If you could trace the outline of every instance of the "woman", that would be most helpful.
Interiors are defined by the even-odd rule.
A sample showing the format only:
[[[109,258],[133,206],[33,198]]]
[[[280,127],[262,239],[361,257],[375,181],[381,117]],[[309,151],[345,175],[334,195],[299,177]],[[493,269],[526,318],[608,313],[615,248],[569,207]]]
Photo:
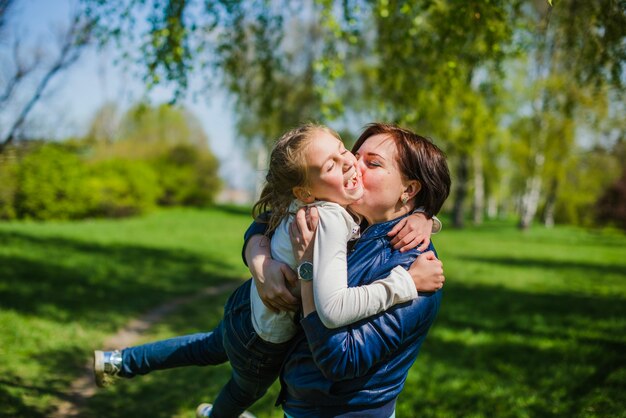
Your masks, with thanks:
[[[282,391],[279,400],[287,417],[391,417],[395,415],[395,403],[408,373],[435,318],[440,304],[441,292],[421,293],[418,298],[350,326],[331,330],[324,327],[316,311],[310,284],[305,282],[302,287],[303,318],[301,322],[302,330],[298,336],[281,372]],[[391,125],[373,124],[367,127],[353,148],[362,176],[364,194],[362,199],[350,206],[351,210],[363,217],[369,225],[352,249],[348,258],[349,287],[370,283],[386,275],[398,264],[408,269],[418,255],[418,249],[402,252],[394,249],[386,235],[418,207],[422,207],[429,216],[436,214],[449,194],[450,178],[444,154],[428,140],[409,131]],[[292,241],[295,247],[299,245],[302,262],[310,261],[310,251],[304,251],[313,233],[300,213],[297,221],[301,232]],[[255,277],[261,273],[253,270],[256,263],[250,263]],[[257,256],[261,249],[248,250]],[[256,233],[252,227],[248,234]]]

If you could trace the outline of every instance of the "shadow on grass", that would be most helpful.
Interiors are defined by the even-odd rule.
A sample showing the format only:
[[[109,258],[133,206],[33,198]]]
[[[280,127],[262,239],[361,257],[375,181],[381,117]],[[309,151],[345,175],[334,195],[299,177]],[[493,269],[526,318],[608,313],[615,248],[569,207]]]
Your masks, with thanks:
[[[407,384],[405,392],[419,394],[415,396],[402,395],[401,402],[406,402],[405,410],[424,411],[420,416],[463,416],[467,415],[508,417],[535,416],[579,416],[589,408],[601,416],[615,416],[626,408],[626,398],[608,396],[616,383],[623,388],[626,382],[621,378],[626,370],[626,341],[623,331],[626,324],[626,305],[620,296],[581,296],[573,294],[546,295],[521,292],[497,286],[468,286],[452,281],[445,289],[440,313],[432,332],[426,340],[423,355],[416,361],[414,382]],[[597,399],[597,393],[607,393]]]
[[[245,215],[250,217],[250,223],[252,220],[252,207],[249,205],[224,204],[223,204],[214,206],[214,208],[223,212],[238,215]]]
[[[500,417],[545,416],[583,416],[587,410],[591,416],[620,416],[625,409],[626,343],[625,336],[626,306],[622,295],[581,295],[574,293],[547,294],[519,291],[500,286],[466,285],[449,276],[439,316],[408,379],[398,404],[398,416],[496,416]],[[113,332],[129,317],[172,298],[224,280],[231,266],[219,260],[187,253],[128,246],[90,244],[59,238],[38,238],[12,233],[0,233],[0,244],[25,249],[20,255],[0,258],[0,306],[17,312],[62,321],[70,319]],[[100,391],[88,403],[82,417],[108,417],[192,415],[198,402],[213,400],[230,375],[229,365],[214,367],[190,368],[160,372],[126,381],[111,390]],[[70,343],[57,350],[41,351],[35,359],[46,372],[36,383],[17,376],[4,376],[0,382],[0,416],[41,417],[50,412],[32,406],[32,398],[47,396],[62,398],[62,392],[88,357],[89,347],[78,347]],[[184,307],[158,325],[166,328],[154,337],[163,338],[211,329],[217,324],[226,295],[205,298]],[[476,257],[466,260],[510,266],[583,270],[591,277],[603,274],[624,275],[623,267],[533,259]],[[260,417],[277,414],[272,393],[252,409]]]
[[[195,409],[199,403],[213,401],[230,376],[230,365],[224,364],[218,366],[190,367],[159,371],[143,376],[138,376],[129,380],[121,380],[112,388],[98,391],[88,402],[81,416],[90,417],[129,417],[150,416],[168,418],[178,414],[187,417],[194,416]],[[158,331],[159,338],[167,338],[172,336],[170,330],[174,330],[177,335],[187,334],[203,330],[211,330],[222,317],[222,307],[226,300],[227,294],[203,299],[197,303],[186,305],[165,320],[162,325],[167,330],[165,335]],[[278,387],[276,387],[254,406],[254,411],[278,411],[273,406],[277,393]]]
[[[0,305],[5,312],[15,312],[23,325],[36,327],[37,338],[58,338],[40,347],[28,340],[28,329],[16,329],[16,324],[0,324],[12,343],[3,347],[9,355],[0,357],[0,371],[4,372],[0,387],[0,417],[37,417],[50,415],[51,399],[62,400],[72,381],[79,376],[97,342],[88,342],[84,336],[76,341],[64,341],[54,335],[54,329],[63,330],[69,322],[74,329],[98,330],[99,335],[113,334],[130,319],[179,296],[188,295],[208,286],[219,285],[229,280],[236,282],[243,279],[230,271],[238,271],[231,265],[209,254],[196,254],[174,249],[166,250],[117,244],[101,245],[63,238],[46,238],[11,232],[0,232],[0,245],[5,251],[0,257]],[[7,363],[24,357],[22,349],[26,352],[37,352],[21,365]],[[213,316],[220,316],[223,302],[220,298],[215,307],[219,311]],[[20,338],[26,338],[27,347],[21,348]],[[105,409],[99,416],[107,416]],[[42,325],[46,330],[37,330]]]
[[[471,262],[492,264],[507,267],[536,268],[541,268],[549,270],[556,270],[563,271],[574,270],[588,275],[590,281],[600,276],[609,274],[619,276],[626,277],[626,266],[620,265],[601,263],[595,263],[580,261],[575,261],[551,260],[547,258],[533,258],[526,255],[520,258],[510,257],[483,257],[479,256],[465,257],[456,257],[464,262]]]
[[[24,248],[23,256],[0,256],[0,304],[5,309],[10,309],[24,314],[41,315],[49,319],[61,321],[81,321],[89,326],[100,325],[115,329],[121,324],[113,319],[119,315],[127,316],[138,313],[177,296],[186,295],[204,287],[221,283],[225,280],[242,278],[235,276],[224,276],[233,266],[215,258],[194,254],[126,245],[99,245],[60,238],[43,238],[15,233],[0,233],[0,245]]]
[[[621,332],[626,308],[619,297],[588,297],[573,295],[551,295],[533,294],[495,286],[466,286],[452,281],[446,289],[440,315],[408,380],[398,405],[400,416],[483,416],[516,417],[580,416],[590,408],[602,416],[619,416],[625,404],[619,390],[624,384],[615,374],[625,370],[626,342]],[[125,382],[113,391],[99,392],[89,403],[87,416],[108,416],[113,417],[136,416],[146,413],[156,417],[191,416],[198,402],[213,400],[228,377],[228,366],[221,366],[158,372]],[[187,333],[194,327],[208,327],[206,308],[201,305],[188,306],[168,321],[171,328]],[[277,387],[252,409],[260,417],[280,415],[280,410],[273,406]],[[217,312],[213,312],[212,318],[217,319]]]

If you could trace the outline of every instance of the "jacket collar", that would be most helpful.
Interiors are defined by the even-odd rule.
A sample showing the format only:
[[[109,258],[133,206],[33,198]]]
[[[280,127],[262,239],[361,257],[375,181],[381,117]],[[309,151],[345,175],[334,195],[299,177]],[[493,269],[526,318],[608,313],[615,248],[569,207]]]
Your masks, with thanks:
[[[358,241],[377,239],[382,237],[386,237],[388,232],[400,221],[411,214],[406,214],[395,219],[388,221],[374,224],[369,226],[362,232],[361,237]]]

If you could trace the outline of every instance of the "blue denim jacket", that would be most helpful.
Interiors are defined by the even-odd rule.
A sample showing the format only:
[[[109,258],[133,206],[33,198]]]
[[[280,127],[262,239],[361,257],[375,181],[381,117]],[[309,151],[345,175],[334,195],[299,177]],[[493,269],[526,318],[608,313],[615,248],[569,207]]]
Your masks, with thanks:
[[[382,313],[345,327],[336,329],[326,329],[315,312],[301,320],[303,330],[296,338],[295,345],[285,361],[281,375],[282,392],[279,401],[288,414],[295,417],[390,416],[395,406],[395,401],[402,389],[409,370],[417,357],[420,348],[437,314],[441,298],[441,291],[431,293],[420,293],[418,298],[413,301],[398,305]],[[348,286],[357,286],[367,284],[387,276],[395,266],[400,265],[408,269],[419,253],[416,249],[403,253],[392,248],[387,234],[402,217],[388,222],[372,225],[365,230],[348,255]],[[261,230],[262,226],[253,224],[246,233],[246,239]],[[434,250],[432,243],[428,250]]]

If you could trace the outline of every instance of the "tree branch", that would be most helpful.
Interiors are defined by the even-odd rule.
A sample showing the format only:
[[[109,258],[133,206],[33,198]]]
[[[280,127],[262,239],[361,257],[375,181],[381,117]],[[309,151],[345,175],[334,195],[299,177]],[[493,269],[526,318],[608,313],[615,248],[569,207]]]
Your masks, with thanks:
[[[61,39],[61,46],[59,55],[45,74],[38,84],[29,100],[27,101],[5,137],[0,144],[0,154],[11,143],[13,142],[31,110],[40,99],[51,79],[58,73],[66,69],[72,65],[77,61],[84,49],[90,42],[93,29],[93,22],[82,19],[79,13],[76,13],[72,19],[70,26]]]

